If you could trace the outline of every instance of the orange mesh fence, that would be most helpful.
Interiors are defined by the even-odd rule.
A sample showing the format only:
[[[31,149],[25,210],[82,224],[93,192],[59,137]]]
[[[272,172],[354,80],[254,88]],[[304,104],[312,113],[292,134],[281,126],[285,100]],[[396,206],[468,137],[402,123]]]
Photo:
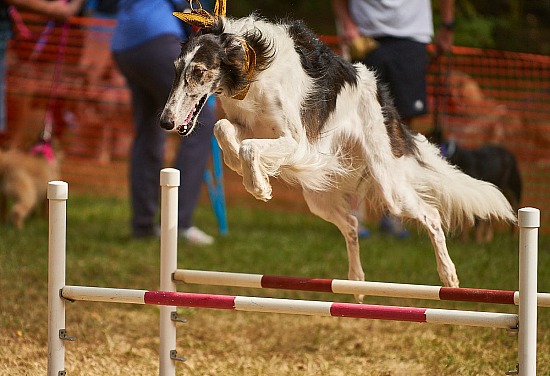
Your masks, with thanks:
[[[8,110],[8,127],[11,143],[24,148],[28,147],[43,129],[47,112],[52,114],[54,140],[58,142],[63,158],[63,179],[70,183],[71,188],[91,193],[126,194],[127,163],[132,134],[130,97],[123,78],[114,66],[109,49],[110,37],[115,24],[113,20],[85,18],[73,18],[65,31],[62,24],[51,27],[49,21],[37,15],[23,14],[23,20],[33,36],[25,37],[18,32],[9,47],[7,88]],[[61,41],[66,31],[66,44]]]
[[[428,81],[428,88],[431,101],[432,114],[419,121],[418,129],[427,132],[437,126],[443,131],[446,138],[455,140],[459,145],[469,148],[476,148],[488,143],[501,145],[514,154],[518,161],[523,184],[521,205],[541,208],[543,220],[547,225],[550,221],[550,57],[502,51],[455,47],[452,56],[441,57],[433,61],[429,68]]]
[[[48,21],[38,16],[23,14],[23,19],[33,35],[27,38],[18,33],[9,47],[7,87],[9,139],[11,143],[21,147],[28,147],[43,128],[47,110],[53,115],[54,135],[64,155],[63,179],[69,182],[73,190],[89,193],[127,195],[127,161],[133,132],[130,99],[124,80],[113,64],[108,45],[115,21],[87,18],[73,18],[69,24],[64,52],[60,46],[63,36],[63,28],[60,24],[48,29]],[[455,47],[452,55],[433,60],[427,73],[430,107],[436,115],[423,116],[413,124],[414,130],[427,133],[436,125],[442,129],[447,138],[452,138],[465,147],[476,147],[489,142],[500,144],[512,151],[518,160],[524,184],[522,206],[535,206],[542,210],[543,222],[550,225],[550,57],[510,52]],[[333,36],[322,36],[323,41],[338,50],[338,39]],[[167,161],[171,158],[177,139],[175,135],[169,138]],[[287,190],[282,192],[291,200],[302,202],[297,190],[295,196]],[[240,187],[240,181],[227,181],[226,188]],[[241,187],[227,194],[247,195]],[[239,179],[229,173],[225,179]]]

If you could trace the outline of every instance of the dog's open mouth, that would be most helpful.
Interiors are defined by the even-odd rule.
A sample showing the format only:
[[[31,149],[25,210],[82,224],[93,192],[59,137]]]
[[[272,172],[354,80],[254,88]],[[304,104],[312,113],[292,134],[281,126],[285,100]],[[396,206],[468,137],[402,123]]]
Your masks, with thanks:
[[[206,102],[209,95],[204,95],[199,101],[193,108],[188,115],[183,124],[177,126],[177,130],[178,134],[182,136],[186,136],[190,134],[193,130],[196,124],[198,116]]]

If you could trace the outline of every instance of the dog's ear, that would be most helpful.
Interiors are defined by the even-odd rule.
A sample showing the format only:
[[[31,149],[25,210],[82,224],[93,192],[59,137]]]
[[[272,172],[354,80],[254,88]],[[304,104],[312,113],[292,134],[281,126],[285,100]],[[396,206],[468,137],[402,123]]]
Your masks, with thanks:
[[[234,34],[226,33],[219,35],[221,47],[220,57],[222,70],[223,73],[221,77],[220,86],[225,95],[232,96],[243,91],[250,83],[250,79],[248,67],[246,65],[249,61],[246,57],[246,52],[243,43],[244,42],[243,38]]]
[[[222,62],[231,68],[242,70],[244,53],[243,44],[243,38],[234,34],[226,33],[222,33],[220,36],[220,42],[223,50],[222,57]]]
[[[221,54],[220,58],[224,74],[221,82],[222,86],[227,93],[234,98],[239,99],[244,99],[251,83],[255,80],[258,73],[266,69],[270,64],[274,57],[272,45],[266,41],[258,30],[244,35],[239,35],[228,33],[223,33],[219,35],[219,40],[221,47]]]

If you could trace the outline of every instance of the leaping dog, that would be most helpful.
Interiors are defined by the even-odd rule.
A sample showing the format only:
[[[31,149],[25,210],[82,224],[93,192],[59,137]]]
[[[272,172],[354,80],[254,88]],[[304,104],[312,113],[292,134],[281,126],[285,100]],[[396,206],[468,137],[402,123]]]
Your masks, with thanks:
[[[427,230],[435,250],[439,276],[444,285],[458,287],[459,282],[454,265],[447,251],[444,229],[454,229],[477,218],[515,222],[515,215],[503,194],[492,184],[471,178],[446,162],[435,147],[424,136],[412,132],[401,122],[385,87],[378,82],[375,73],[361,64],[350,64],[330,50],[301,22],[272,23],[253,16],[237,19],[215,14],[211,23],[182,45],[181,55],[175,61],[176,78],[161,117],[161,125],[166,129],[175,129],[183,136],[189,135],[197,125],[197,115],[210,95],[218,95],[226,117],[216,123],[214,131],[227,165],[242,176],[245,189],[259,200],[268,201],[272,196],[270,177],[276,177],[302,188],[303,195],[311,212],[336,225],[345,238],[349,262],[348,279],[365,280],[360,260],[356,218],[352,215],[351,202],[365,199],[374,207],[417,221]]]

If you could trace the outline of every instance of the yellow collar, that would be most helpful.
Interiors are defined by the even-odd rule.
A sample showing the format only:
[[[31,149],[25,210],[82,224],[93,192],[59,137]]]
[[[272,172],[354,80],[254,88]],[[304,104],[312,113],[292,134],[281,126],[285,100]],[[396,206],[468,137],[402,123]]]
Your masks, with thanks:
[[[244,52],[244,60],[242,70],[247,72],[247,79],[249,82],[244,89],[232,96],[233,99],[242,100],[245,98],[250,88],[250,82],[252,79],[255,71],[256,61],[256,54],[253,48],[248,44],[244,38],[241,38],[241,41]]]

